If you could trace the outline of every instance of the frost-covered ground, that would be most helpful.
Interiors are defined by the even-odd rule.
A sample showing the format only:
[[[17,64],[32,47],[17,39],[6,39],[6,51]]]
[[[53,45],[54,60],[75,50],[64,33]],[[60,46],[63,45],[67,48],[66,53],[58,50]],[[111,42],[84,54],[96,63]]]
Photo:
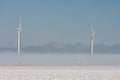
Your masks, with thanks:
[[[86,67],[82,66],[81,68],[81,66],[77,67],[73,66],[69,67],[68,66],[66,67],[60,66],[62,67],[58,66],[57,67],[49,66],[0,66],[0,80],[120,80],[120,67],[97,67],[93,66],[95,67],[88,66]]]

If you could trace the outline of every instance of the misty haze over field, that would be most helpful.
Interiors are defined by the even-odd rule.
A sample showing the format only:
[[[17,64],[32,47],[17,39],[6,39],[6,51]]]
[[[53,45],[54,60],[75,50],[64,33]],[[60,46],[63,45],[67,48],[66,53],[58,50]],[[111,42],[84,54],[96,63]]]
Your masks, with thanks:
[[[19,56],[17,53],[7,52],[5,53],[0,54],[0,65],[19,65],[19,63],[21,64],[22,62],[22,65],[35,65],[50,66],[55,66],[59,65],[64,66],[80,66],[84,65],[91,66],[103,65],[107,66],[105,65],[110,66],[110,65],[113,66],[120,66],[120,55],[116,54],[117,55],[111,54],[96,54],[92,55],[88,54],[79,54],[71,53],[73,54],[57,53],[42,54],[36,53],[21,53]]]
[[[66,43],[66,44],[61,42],[53,41],[50,42],[45,44],[38,45],[40,44],[36,45],[26,46],[21,45],[23,46],[21,48],[22,52],[37,53],[79,53],[81,54],[86,53],[90,53],[90,45],[84,45],[84,44],[80,42],[72,43]],[[95,44],[94,48],[94,52],[98,54],[98,53],[101,54],[101,53],[104,54],[113,54],[111,53],[116,54],[120,54],[120,44],[112,45],[107,45],[102,43],[100,44]],[[7,47],[0,47],[0,52],[4,52],[8,51],[9,53],[9,51],[16,52],[17,50],[17,46],[7,46],[9,47],[5,46]]]

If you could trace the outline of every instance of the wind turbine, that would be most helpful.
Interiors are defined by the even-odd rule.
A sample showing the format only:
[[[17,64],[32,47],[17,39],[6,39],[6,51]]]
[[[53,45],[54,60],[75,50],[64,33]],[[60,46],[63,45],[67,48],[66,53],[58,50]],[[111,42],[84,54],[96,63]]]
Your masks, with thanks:
[[[20,54],[20,37],[21,33],[20,35],[21,29],[21,17],[20,15],[20,20],[19,25],[16,29],[18,34],[18,40],[17,38],[18,42],[17,46],[18,50],[18,54]]]
[[[95,33],[93,29],[92,24],[91,25],[91,30],[92,28],[91,37],[91,55],[93,55],[94,51],[94,37]]]

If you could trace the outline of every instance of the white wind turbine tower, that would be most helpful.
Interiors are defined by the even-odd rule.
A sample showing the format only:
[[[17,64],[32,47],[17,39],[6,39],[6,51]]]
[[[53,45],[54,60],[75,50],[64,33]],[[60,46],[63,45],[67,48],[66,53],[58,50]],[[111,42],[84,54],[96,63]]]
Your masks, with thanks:
[[[20,17],[20,21],[19,25],[16,29],[18,34],[18,40],[17,38],[18,42],[17,46],[18,48],[18,54],[20,54],[20,38],[21,26],[21,15]]]
[[[94,51],[94,37],[95,33],[93,29],[92,24],[91,25],[91,30],[92,28],[91,37],[91,55],[93,55]]]

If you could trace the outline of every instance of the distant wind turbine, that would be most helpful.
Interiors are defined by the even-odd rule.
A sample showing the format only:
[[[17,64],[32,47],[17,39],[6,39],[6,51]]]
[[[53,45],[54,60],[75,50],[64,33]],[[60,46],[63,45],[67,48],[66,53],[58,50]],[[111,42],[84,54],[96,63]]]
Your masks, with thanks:
[[[18,34],[18,45],[17,43],[18,50],[18,54],[20,54],[20,38],[21,26],[21,17],[20,15],[20,20],[19,25],[16,29]]]
[[[94,37],[95,33],[93,29],[92,24],[91,25],[91,30],[92,28],[91,37],[91,55],[93,55],[94,51]]]

